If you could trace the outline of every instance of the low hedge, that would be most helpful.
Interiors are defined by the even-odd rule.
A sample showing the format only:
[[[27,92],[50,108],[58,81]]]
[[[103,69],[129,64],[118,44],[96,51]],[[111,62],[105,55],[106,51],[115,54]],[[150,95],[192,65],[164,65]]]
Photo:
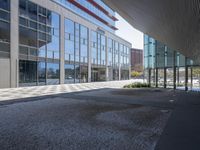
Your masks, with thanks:
[[[125,85],[124,88],[141,88],[150,87],[150,85],[146,83],[145,83],[135,82],[137,83],[128,84],[130,85]]]

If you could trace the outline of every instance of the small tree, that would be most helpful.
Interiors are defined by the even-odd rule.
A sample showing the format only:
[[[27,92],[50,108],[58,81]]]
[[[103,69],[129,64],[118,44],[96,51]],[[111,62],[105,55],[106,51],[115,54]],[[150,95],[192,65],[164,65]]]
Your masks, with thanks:
[[[141,73],[136,71],[132,71],[131,74],[131,76],[136,78],[137,77],[141,76]]]

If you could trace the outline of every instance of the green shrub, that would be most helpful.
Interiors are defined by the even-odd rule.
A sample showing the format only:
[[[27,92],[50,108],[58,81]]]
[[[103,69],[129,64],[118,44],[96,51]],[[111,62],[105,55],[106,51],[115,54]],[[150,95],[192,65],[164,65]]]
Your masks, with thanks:
[[[124,88],[139,88],[150,87],[150,85],[146,83],[145,83],[135,82],[137,83],[128,84],[130,85],[125,85]]]

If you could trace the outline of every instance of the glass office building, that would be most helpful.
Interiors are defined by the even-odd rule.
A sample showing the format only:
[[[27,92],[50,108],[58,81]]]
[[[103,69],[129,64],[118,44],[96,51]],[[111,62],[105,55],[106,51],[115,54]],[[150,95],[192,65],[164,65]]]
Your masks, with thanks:
[[[178,89],[193,90],[200,89],[200,67],[197,65],[190,59],[186,57],[177,51],[170,48],[164,44],[158,41],[147,35],[144,35],[144,60],[145,76],[149,83],[152,87],[158,87],[171,88]]]
[[[130,69],[130,51],[131,45],[130,43],[115,35],[116,28],[114,23],[118,20],[115,17],[115,12],[107,6],[100,0],[42,0],[0,0],[0,69],[5,71],[0,72],[0,88],[16,87],[23,86],[51,85],[60,84],[80,83],[101,81],[118,80],[122,80],[129,79]]]

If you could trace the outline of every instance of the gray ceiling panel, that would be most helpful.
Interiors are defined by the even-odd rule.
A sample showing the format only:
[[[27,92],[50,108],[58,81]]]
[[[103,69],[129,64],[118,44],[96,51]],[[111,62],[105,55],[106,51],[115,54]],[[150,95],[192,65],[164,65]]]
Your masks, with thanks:
[[[200,0],[102,0],[106,3],[123,17],[132,25],[137,29],[143,32],[164,43],[170,47],[179,51],[186,56],[191,58],[200,64]]]

